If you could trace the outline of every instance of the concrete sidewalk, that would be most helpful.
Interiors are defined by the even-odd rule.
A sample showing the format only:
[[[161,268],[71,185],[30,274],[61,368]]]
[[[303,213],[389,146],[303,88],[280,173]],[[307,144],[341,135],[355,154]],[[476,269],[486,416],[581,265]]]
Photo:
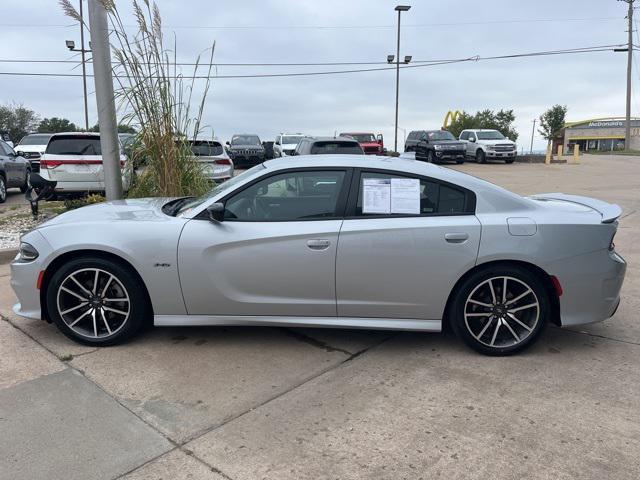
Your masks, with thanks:
[[[640,305],[640,220],[640,171],[637,158],[587,157],[582,165],[464,165],[459,168],[524,194],[545,191],[585,194],[621,204],[625,211],[616,240],[617,248],[629,263],[623,302],[616,316],[603,323],[570,330],[549,328],[543,338],[523,355],[494,359],[475,354],[450,335],[362,331],[261,328],[176,328],[150,330],[126,345],[95,350],[72,343],[45,322],[19,319],[9,311],[12,301],[7,266],[0,266],[0,452],[0,479],[278,479],[454,479],[637,479],[640,468],[640,329],[637,312]]]

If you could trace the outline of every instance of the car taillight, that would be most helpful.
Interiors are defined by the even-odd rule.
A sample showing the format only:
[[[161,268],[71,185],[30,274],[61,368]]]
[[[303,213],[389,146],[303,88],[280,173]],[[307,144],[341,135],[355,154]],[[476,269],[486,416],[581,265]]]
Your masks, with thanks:
[[[228,159],[217,159],[219,160],[215,160],[214,163],[220,165],[231,165],[231,161]]]
[[[43,169],[52,169],[57,167],[63,164],[63,162],[62,161],[50,160],[41,160],[40,163],[40,168]]]

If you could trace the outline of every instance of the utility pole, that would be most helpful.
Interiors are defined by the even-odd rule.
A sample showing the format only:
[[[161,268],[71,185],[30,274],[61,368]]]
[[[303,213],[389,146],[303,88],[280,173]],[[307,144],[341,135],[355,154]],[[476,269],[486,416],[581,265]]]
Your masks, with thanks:
[[[537,120],[535,119],[531,122],[533,123],[531,139],[530,152],[531,155],[533,152],[533,143],[534,139],[536,122]]]
[[[82,70],[83,80],[84,102],[85,126],[85,130],[89,131],[88,104],[87,89],[86,68],[86,64],[84,40],[84,30],[83,7],[83,1],[85,0],[80,0],[79,8],[80,20],[80,30],[81,48]]]
[[[412,6],[399,5],[394,8],[398,12],[397,35],[396,67],[396,86],[395,109],[395,119],[394,142],[394,151],[397,152],[398,150],[397,144],[398,136],[398,120],[399,98],[399,79],[400,57],[400,33],[401,15],[402,11],[408,11]],[[408,64],[408,61],[403,62]]]
[[[121,199],[123,194],[120,166],[120,148],[117,133],[117,126],[113,82],[111,68],[111,59],[107,18],[107,13],[100,0],[88,0],[90,32],[93,56],[93,68],[98,115],[105,184],[105,192],[107,201]]]
[[[633,50],[633,20],[634,0],[622,0],[628,3],[628,12],[627,16],[628,22],[628,40],[627,71],[626,110],[625,141],[625,150],[630,150],[631,148],[630,138],[631,104],[631,86],[632,72]]]

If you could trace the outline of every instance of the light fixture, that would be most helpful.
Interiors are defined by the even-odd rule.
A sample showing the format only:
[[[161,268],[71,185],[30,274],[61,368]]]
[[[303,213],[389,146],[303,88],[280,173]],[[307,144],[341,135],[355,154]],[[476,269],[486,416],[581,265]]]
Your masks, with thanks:
[[[410,63],[410,62],[412,58],[412,56],[410,55],[408,55],[404,57],[404,63],[406,64]]]
[[[408,11],[411,7],[412,6],[404,5],[399,5],[395,7],[395,11]]]
[[[69,50],[73,50],[75,47],[75,42],[72,40],[66,40],[66,46]]]
[[[395,56],[393,55],[388,55],[387,58],[387,62],[389,63],[393,63],[395,58]]]

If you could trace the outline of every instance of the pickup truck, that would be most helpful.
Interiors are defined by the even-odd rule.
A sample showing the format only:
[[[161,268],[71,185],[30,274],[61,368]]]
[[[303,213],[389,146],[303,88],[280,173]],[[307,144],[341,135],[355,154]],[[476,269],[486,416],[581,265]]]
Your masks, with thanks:
[[[487,159],[498,159],[503,160],[508,164],[514,163],[517,152],[517,147],[516,143],[507,138],[497,130],[483,129],[462,130],[459,139],[466,144],[466,157],[475,159],[479,163],[486,163]]]
[[[382,134],[375,135],[372,133],[344,132],[339,135],[341,137],[351,137],[359,143],[366,155],[384,155],[384,146]]]

